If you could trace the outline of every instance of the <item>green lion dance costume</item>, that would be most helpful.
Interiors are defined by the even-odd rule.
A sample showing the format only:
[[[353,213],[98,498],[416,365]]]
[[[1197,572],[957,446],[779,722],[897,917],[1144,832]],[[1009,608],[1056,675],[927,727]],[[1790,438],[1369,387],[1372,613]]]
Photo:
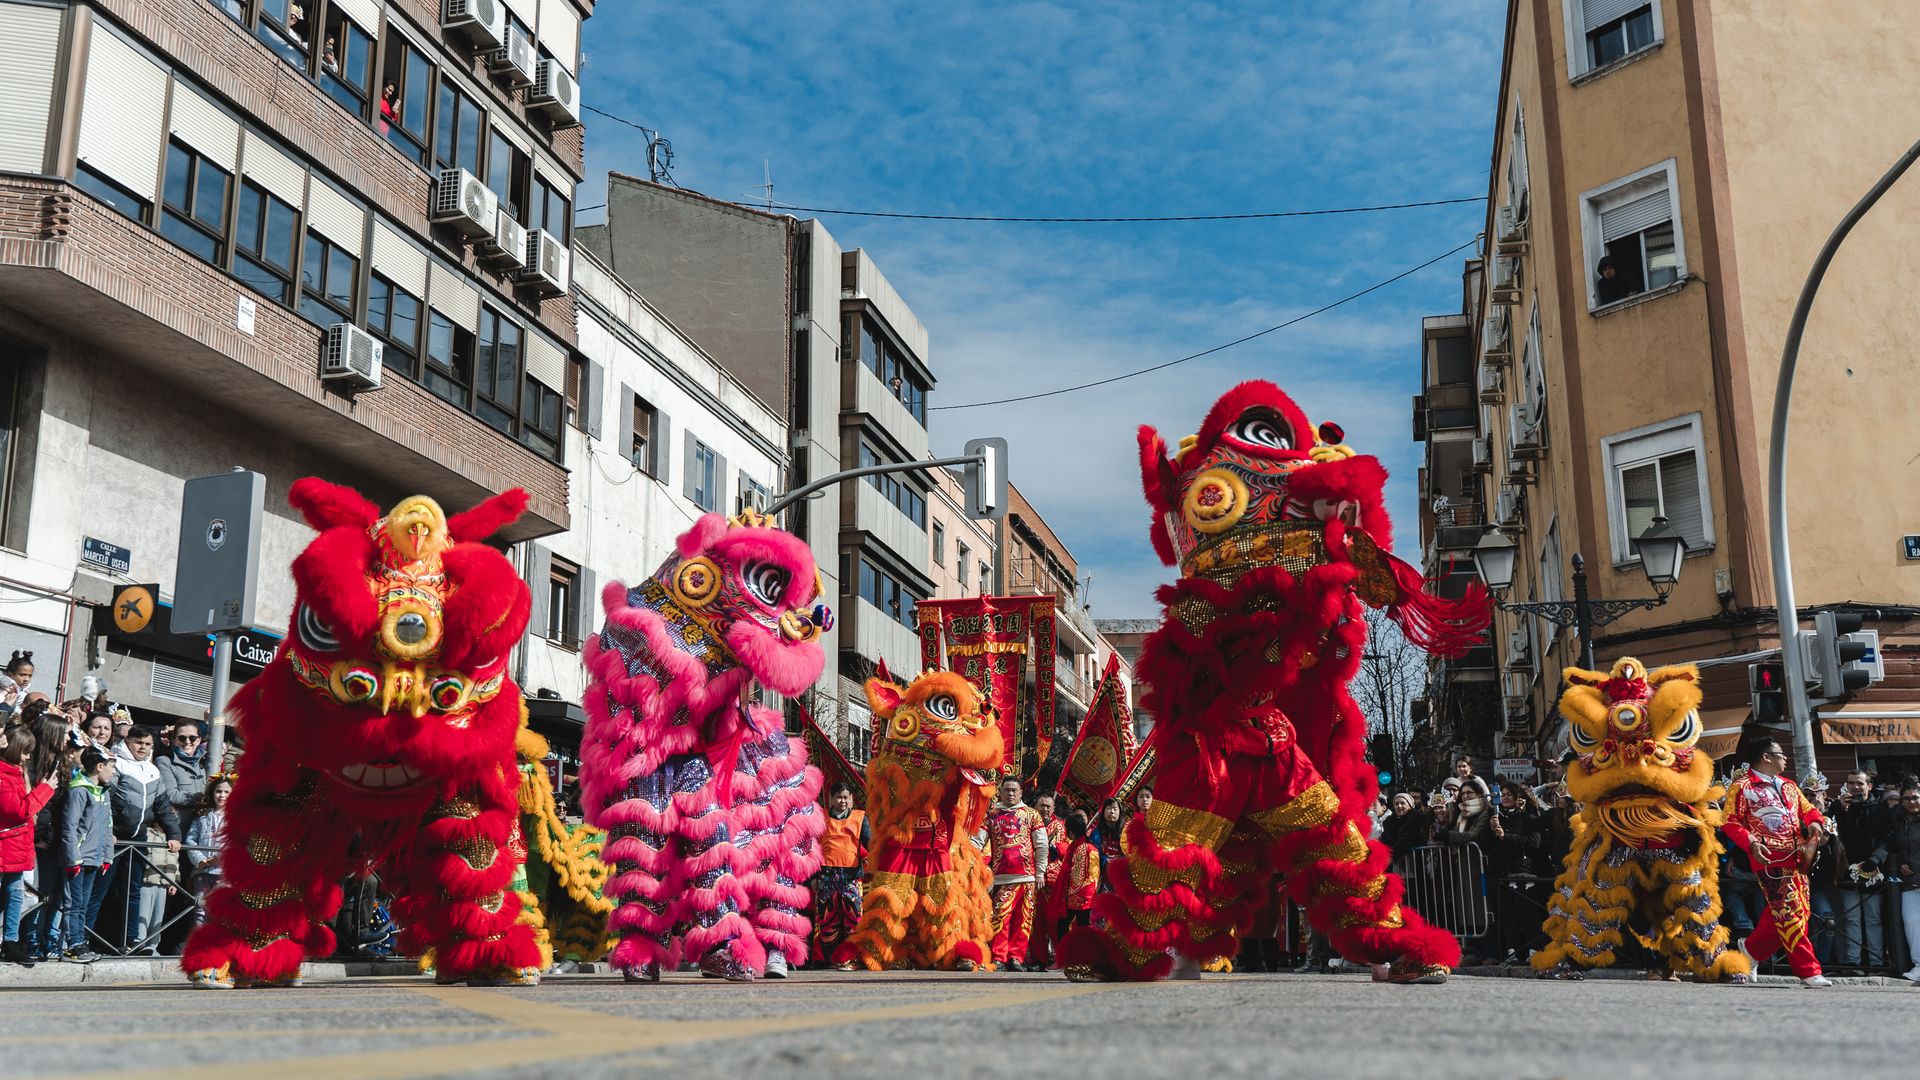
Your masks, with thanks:
[[[551,747],[543,737],[523,727],[516,742],[521,780],[518,795],[520,814],[517,833],[510,842],[524,861],[512,885],[521,900],[520,920],[533,928],[544,966],[550,968],[557,959],[586,963],[604,957],[610,947],[606,925],[613,905],[601,895],[609,871],[600,858],[605,832],[583,825],[567,825],[558,814],[552,787],[543,763]]]

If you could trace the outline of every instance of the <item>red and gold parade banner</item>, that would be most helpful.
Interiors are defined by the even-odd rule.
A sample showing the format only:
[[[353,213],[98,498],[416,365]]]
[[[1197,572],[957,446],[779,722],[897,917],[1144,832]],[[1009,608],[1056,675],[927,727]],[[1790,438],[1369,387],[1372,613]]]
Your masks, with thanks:
[[[1065,760],[1060,780],[1060,788],[1073,804],[1093,814],[1115,786],[1124,767],[1129,764],[1136,750],[1130,704],[1127,700],[1126,688],[1119,676],[1119,656],[1111,655],[1094,693],[1087,715]]]
[[[982,597],[919,601],[916,606],[923,668],[942,668],[942,645],[944,640],[944,666],[978,685],[995,711],[1011,763],[1019,761],[1019,702],[1028,650],[1034,651],[1036,683],[1034,710],[1039,762],[1044,762],[1051,747],[1055,710],[1054,666],[1057,646],[1053,595],[1007,597]]]
[[[796,700],[795,705],[801,720],[801,732],[808,754],[808,761],[820,769],[824,776],[820,798],[824,801],[836,782],[844,781],[854,789],[856,807],[865,807],[867,798],[864,770],[852,764],[827,735],[807,708]]]

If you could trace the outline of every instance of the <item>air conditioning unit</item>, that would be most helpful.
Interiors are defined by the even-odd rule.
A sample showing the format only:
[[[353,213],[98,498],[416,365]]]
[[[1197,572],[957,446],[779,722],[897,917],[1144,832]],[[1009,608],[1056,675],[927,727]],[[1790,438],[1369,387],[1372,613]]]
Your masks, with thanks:
[[[487,56],[488,71],[493,77],[515,88],[532,86],[536,77],[537,58],[532,39],[515,26],[507,26],[504,45]]]
[[[1510,255],[1497,255],[1493,258],[1490,298],[1495,305],[1514,305],[1520,301],[1519,262],[1517,257]]]
[[[530,112],[542,113],[556,127],[572,127],[580,124],[579,87],[574,76],[555,59],[539,59],[533,84],[526,92],[525,102]]]
[[[1472,467],[1476,470],[1488,470],[1492,469],[1491,440],[1486,437],[1480,437],[1472,440]]]
[[[476,249],[483,258],[517,268],[526,267],[529,247],[528,232],[525,226],[515,220],[504,207],[497,211],[494,231],[477,242]]]
[[[1490,309],[1483,326],[1483,355],[1487,360],[1502,363],[1511,359],[1512,347],[1511,322],[1507,308],[1497,306]]]
[[[503,0],[442,0],[441,26],[450,35],[464,38],[474,50],[488,52],[499,49],[506,43],[506,12]]]
[[[449,168],[438,171],[429,208],[429,218],[433,223],[449,225],[466,237],[487,237],[494,233],[498,212],[497,195],[473,174],[463,169]]]
[[[1525,630],[1517,630],[1509,633],[1507,659],[1507,669],[1517,671],[1531,671],[1534,667],[1531,652],[1531,637]]]
[[[1510,416],[1510,449],[1515,456],[1536,456],[1543,448],[1542,429],[1543,403],[1522,401],[1513,405]]]
[[[1505,529],[1520,529],[1524,524],[1521,511],[1523,502],[1520,492],[1510,487],[1503,487],[1498,493],[1495,506],[1495,524]]]
[[[1497,366],[1482,365],[1479,370],[1478,385],[1478,399],[1484,403],[1498,403],[1503,396],[1503,370]]]
[[[1499,251],[1508,254],[1516,254],[1525,250],[1528,234],[1528,221],[1521,211],[1512,204],[1500,208],[1497,213],[1496,225]]]
[[[359,389],[378,389],[382,384],[383,344],[369,332],[349,323],[334,323],[327,328],[322,357],[320,378],[324,381],[340,382]]]
[[[568,291],[570,275],[570,251],[559,239],[543,230],[530,230],[528,236],[524,268],[516,275],[516,280],[544,296],[556,296]]]

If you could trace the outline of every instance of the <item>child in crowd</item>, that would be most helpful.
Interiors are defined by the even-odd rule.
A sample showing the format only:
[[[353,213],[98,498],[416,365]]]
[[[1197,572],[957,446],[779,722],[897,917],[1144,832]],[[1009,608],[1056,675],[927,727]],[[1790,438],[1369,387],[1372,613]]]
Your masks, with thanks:
[[[89,963],[99,957],[89,947],[87,937],[105,897],[105,878],[112,861],[114,842],[110,790],[116,777],[115,759],[95,745],[81,753],[79,772],[69,783],[66,795],[64,857],[67,879],[64,916],[67,959]]]
[[[1088,925],[1094,900],[1100,886],[1101,864],[1099,847],[1089,836],[1089,822],[1084,814],[1076,812],[1069,816],[1066,826],[1069,839],[1066,870],[1063,876],[1065,917],[1059,929],[1059,936],[1063,938],[1070,927]]]
[[[206,897],[221,883],[220,851],[222,846],[225,821],[224,808],[232,792],[232,778],[224,773],[213,777],[206,790],[207,811],[194,821],[188,832],[187,845],[200,850],[211,847],[212,851],[197,850],[192,853],[193,875],[192,879],[197,905],[196,924],[204,915]]]

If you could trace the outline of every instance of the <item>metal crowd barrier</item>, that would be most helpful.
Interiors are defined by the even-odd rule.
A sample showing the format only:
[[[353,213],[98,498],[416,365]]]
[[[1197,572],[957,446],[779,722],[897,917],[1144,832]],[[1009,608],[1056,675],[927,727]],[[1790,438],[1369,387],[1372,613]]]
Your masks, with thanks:
[[[174,886],[177,896],[185,898],[184,908],[168,902],[159,924],[135,942],[126,940],[135,930],[133,913],[139,906],[138,890],[145,882],[146,872],[154,867],[146,852],[167,847],[166,842],[115,840],[115,852],[104,885],[109,891],[94,925],[88,927],[88,945],[103,956],[152,955],[175,955],[179,953],[159,954],[158,947],[166,932],[184,919],[200,917],[197,898],[190,883],[164,870],[159,871],[165,885]],[[36,878],[35,900],[22,913],[23,929],[40,909],[51,902],[39,888]],[[178,852],[184,857],[193,854],[218,854],[218,848],[182,844]],[[56,910],[53,914],[55,936],[64,934],[64,911]],[[118,902],[124,909],[115,921],[107,902]],[[102,924],[118,932],[114,940],[100,930]],[[164,912],[177,908],[170,916]]]
[[[1478,844],[1428,845],[1407,851],[1403,874],[1407,902],[1431,924],[1441,927],[1464,942],[1487,935],[1494,926],[1493,911],[1488,901],[1486,859]]]

